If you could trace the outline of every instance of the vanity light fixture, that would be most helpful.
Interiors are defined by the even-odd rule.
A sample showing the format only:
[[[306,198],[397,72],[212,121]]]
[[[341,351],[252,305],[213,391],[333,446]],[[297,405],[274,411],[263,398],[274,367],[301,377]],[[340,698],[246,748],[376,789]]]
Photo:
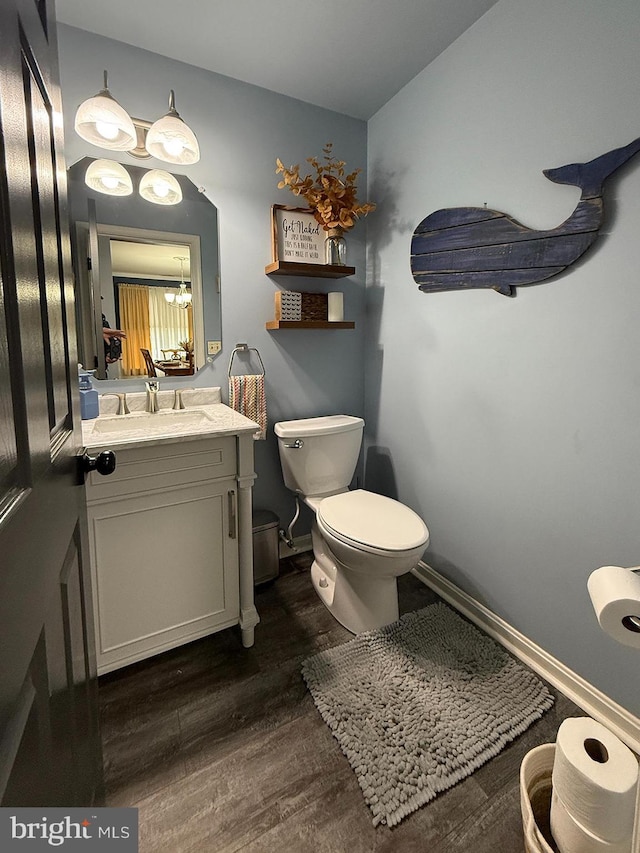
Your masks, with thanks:
[[[84,101],[77,110],[75,121],[75,130],[83,139],[102,148],[127,151],[136,158],[154,157],[165,162],[188,165],[198,162],[200,158],[199,146],[195,135],[191,129],[182,119],[175,108],[175,93],[170,89],[169,104],[169,113],[152,123],[142,119],[132,118],[112,96],[107,86],[107,70],[104,74],[104,87],[97,95]]]
[[[164,296],[167,302],[174,307],[185,309],[191,306],[192,298],[192,294],[187,290],[184,278],[184,262],[187,258],[183,257],[175,256],[174,259],[180,261],[181,274],[181,281],[179,290],[177,294],[170,291],[165,291]]]
[[[133,193],[132,181],[130,175],[120,163],[105,159],[97,159],[90,164],[85,174],[85,182],[87,186],[98,192],[114,196],[127,196]]]
[[[79,136],[85,140],[95,145],[106,149],[124,151],[129,150],[136,146],[136,130],[132,120],[126,111],[113,97],[108,89],[107,71],[104,70],[104,88],[94,96],[84,101],[77,109],[74,127]]]
[[[139,187],[139,192],[142,198],[153,203],[161,205],[174,205],[182,202],[182,190],[175,176],[163,170],[154,169],[147,172],[142,176]]]

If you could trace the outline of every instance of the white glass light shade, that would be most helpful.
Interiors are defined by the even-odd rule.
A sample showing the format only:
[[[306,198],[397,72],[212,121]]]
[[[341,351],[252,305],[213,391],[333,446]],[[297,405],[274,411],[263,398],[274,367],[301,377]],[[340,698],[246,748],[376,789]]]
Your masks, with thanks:
[[[85,174],[85,182],[88,187],[98,192],[115,196],[124,196],[131,195],[133,191],[132,181],[130,175],[120,163],[105,159],[97,159],[90,164]]]
[[[75,129],[80,137],[97,146],[111,150],[125,151],[137,147],[136,132],[132,119],[124,109],[111,95],[107,86],[107,76],[105,71],[105,84],[103,89],[96,95],[84,101],[78,108],[75,118]]]
[[[196,163],[200,158],[199,146],[195,134],[181,118],[175,109],[174,102],[174,94],[171,90],[169,102],[170,110],[166,115],[152,124],[148,131],[145,144],[148,153],[161,161],[184,165]]]
[[[182,202],[182,191],[178,182],[174,176],[167,172],[162,170],[150,170],[144,174],[140,182],[139,191],[140,195],[146,200],[156,204],[167,205],[173,205]]]
[[[185,309],[189,308],[192,302],[192,294],[186,290],[186,285],[182,283],[178,292],[170,291],[164,291],[164,297],[167,302],[174,307]]]

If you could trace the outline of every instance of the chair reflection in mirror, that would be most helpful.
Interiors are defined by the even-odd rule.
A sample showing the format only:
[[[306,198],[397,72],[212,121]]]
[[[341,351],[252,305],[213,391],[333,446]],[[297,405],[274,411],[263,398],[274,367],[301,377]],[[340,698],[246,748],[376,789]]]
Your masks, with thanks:
[[[144,359],[147,370],[147,375],[150,377],[157,377],[156,367],[150,352],[148,349],[140,348],[140,351]]]

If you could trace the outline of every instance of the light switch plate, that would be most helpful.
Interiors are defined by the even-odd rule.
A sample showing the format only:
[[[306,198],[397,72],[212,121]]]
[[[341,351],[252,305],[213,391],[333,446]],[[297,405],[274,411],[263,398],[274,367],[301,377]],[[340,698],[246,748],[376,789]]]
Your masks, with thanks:
[[[220,352],[221,348],[221,341],[207,341],[207,355],[215,355]]]

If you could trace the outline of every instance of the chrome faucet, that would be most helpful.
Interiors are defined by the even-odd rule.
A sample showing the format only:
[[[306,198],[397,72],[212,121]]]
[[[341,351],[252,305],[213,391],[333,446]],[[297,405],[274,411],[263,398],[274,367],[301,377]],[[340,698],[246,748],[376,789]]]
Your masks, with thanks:
[[[117,414],[120,415],[126,415],[130,414],[130,411],[126,401],[126,393],[107,392],[101,395],[104,397],[109,396],[115,396],[118,398],[119,402]]]
[[[149,413],[159,412],[159,407],[157,397],[159,386],[159,382],[156,380],[151,380],[146,383],[147,394],[146,405],[146,411]]]
[[[174,389],[174,395],[173,410],[184,410],[185,406],[182,398],[183,390],[185,389]]]

